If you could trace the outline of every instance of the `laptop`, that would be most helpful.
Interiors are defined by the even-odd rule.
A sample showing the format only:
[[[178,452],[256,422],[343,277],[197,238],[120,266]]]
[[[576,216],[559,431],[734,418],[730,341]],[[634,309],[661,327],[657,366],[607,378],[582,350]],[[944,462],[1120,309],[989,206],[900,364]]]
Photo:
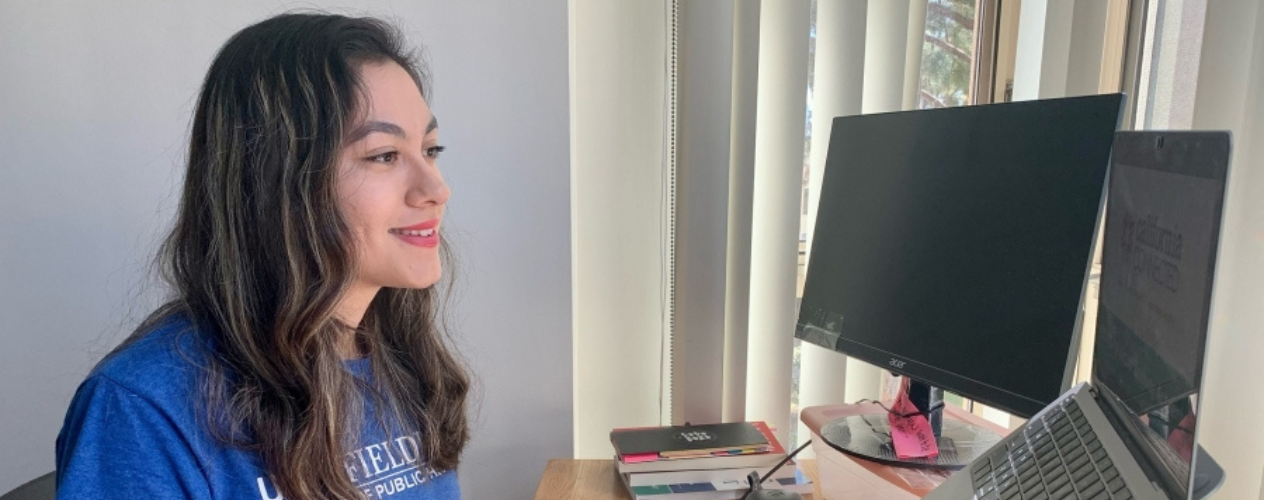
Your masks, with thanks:
[[[1227,132],[1118,132],[1112,151],[1103,247],[1102,271],[1091,382],[1074,387],[924,498],[929,500],[988,499],[1186,499],[1206,497],[1224,481],[1221,469],[1195,445],[1211,297],[1230,153],[1230,138]]]

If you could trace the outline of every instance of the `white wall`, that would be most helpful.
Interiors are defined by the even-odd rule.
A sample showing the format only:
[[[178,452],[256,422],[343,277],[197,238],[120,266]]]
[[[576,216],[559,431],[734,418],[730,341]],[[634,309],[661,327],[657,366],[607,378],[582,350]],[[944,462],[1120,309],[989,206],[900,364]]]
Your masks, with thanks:
[[[182,172],[185,137],[198,86],[216,50],[235,30],[290,7],[281,2],[90,2],[30,0],[0,3],[0,274],[0,486],[1,493],[53,468],[53,443],[74,388],[91,367],[154,304],[159,292],[147,283],[143,268],[171,217]],[[434,79],[433,108],[442,121],[441,138],[450,148],[441,165],[453,190],[448,227],[455,228],[464,292],[454,312],[461,345],[481,382],[481,405],[474,407],[474,435],[460,473],[466,498],[531,498],[547,458],[571,456],[572,404],[567,3],[511,0],[392,2],[344,1],[356,11],[391,17],[428,50]],[[291,5],[311,8],[328,2],[304,2]]]

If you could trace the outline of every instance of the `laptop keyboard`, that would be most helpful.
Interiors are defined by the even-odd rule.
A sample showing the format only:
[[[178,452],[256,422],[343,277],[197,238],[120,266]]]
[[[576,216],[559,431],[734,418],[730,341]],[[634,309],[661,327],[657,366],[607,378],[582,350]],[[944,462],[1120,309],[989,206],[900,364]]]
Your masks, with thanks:
[[[1007,499],[1044,500],[1080,499],[1085,500],[1127,500],[1133,498],[1075,401],[1068,399],[1039,418],[1030,420],[1022,430],[1022,434],[1001,445],[984,457],[979,458],[972,466],[972,476],[976,498],[980,500]]]

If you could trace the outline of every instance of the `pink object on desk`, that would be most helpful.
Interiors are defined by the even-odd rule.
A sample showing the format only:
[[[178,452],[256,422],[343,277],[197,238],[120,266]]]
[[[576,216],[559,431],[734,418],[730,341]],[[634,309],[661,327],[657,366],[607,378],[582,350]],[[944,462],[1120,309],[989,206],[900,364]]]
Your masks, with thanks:
[[[659,459],[659,453],[642,453],[640,454],[631,454],[623,455],[619,458],[625,463],[639,463],[655,461]]]
[[[929,457],[934,457],[938,455],[938,450],[933,431],[926,417],[918,413],[916,406],[909,400],[907,392],[910,380],[906,377],[901,385],[901,389],[892,409],[888,414],[892,440],[897,456],[901,459]]]
[[[819,475],[818,483],[824,500],[915,500],[928,493],[949,476],[949,472],[903,468],[881,464],[851,456],[839,451],[823,441],[819,434],[821,427],[831,420],[847,416],[872,414],[881,415],[888,412],[877,403],[819,406],[803,408],[800,414],[801,419],[813,436],[813,448],[816,452]],[[945,418],[969,422],[989,429],[1004,437],[1009,430],[952,405],[946,405],[944,409]]]

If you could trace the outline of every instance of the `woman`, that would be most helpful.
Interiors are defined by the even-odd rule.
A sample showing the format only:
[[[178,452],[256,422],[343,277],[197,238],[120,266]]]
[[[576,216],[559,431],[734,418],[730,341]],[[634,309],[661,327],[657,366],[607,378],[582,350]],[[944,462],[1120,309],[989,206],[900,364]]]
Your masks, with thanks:
[[[466,371],[447,346],[438,326],[434,285],[442,275],[440,227],[449,192],[437,168],[437,124],[426,103],[423,72],[404,52],[398,34],[380,20],[289,13],[252,25],[233,36],[216,56],[202,87],[193,123],[186,178],[176,223],[159,254],[174,295],[96,368],[76,392],[57,442],[58,493],[61,498],[332,499],[446,499],[460,496],[455,470],[468,437],[465,404],[469,383]]]

